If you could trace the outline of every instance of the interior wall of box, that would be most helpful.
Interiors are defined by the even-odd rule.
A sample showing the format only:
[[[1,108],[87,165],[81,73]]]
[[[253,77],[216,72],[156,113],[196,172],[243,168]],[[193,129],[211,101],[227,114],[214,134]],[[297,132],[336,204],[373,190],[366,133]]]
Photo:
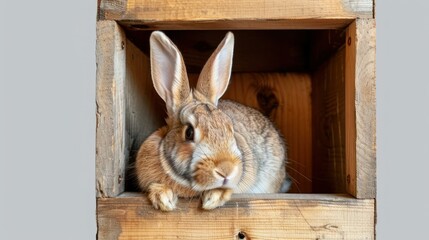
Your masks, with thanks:
[[[235,40],[233,71],[230,85],[223,98],[232,99],[258,109],[275,123],[288,142],[288,165],[287,170],[294,182],[290,192],[303,193],[345,193],[345,114],[345,92],[344,77],[345,55],[345,30],[234,30]],[[127,143],[129,156],[125,191],[138,191],[132,168],[139,146],[153,131],[165,124],[164,120],[166,116],[164,103],[154,90],[150,76],[149,49],[149,38],[151,31],[145,30],[126,29],[127,40],[126,44],[126,84],[125,82]],[[195,31],[180,31],[164,31],[178,47],[183,55],[192,85],[196,82],[199,72],[206,61],[228,31]]]

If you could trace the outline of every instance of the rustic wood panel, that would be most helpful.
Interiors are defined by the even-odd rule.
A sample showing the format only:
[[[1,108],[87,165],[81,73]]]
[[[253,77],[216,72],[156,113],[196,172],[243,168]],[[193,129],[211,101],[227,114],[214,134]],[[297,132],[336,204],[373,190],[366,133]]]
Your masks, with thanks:
[[[104,13],[101,18],[112,20],[120,20],[122,24],[133,25],[138,28],[161,29],[255,29],[267,28],[278,29],[333,28],[346,27],[354,18],[373,18],[373,0],[322,0],[318,1],[306,0],[291,0],[287,1],[277,0],[268,0],[264,1],[254,0],[238,0],[234,1],[222,0],[218,1],[186,0],[172,2],[168,0],[155,1],[149,0],[102,0],[100,12]]]
[[[233,30],[235,29],[248,30],[269,29],[274,30],[284,29],[291,30],[300,30],[307,29],[305,30],[318,29],[336,29],[345,27],[351,23],[355,18],[327,18],[325,19],[268,19],[246,20],[215,19],[211,20],[182,20],[170,21],[166,20],[162,21],[144,20],[118,20],[121,24],[131,29],[138,30],[172,30],[170,29],[179,30],[226,30],[224,29]]]
[[[293,181],[291,192],[312,193],[312,133],[311,78],[309,74],[299,73],[233,73],[230,84],[225,94],[222,98],[236,101],[259,110],[266,115],[270,117],[285,138],[288,146],[288,160],[287,171]],[[198,76],[197,74],[190,74],[191,82],[195,83]]]
[[[165,105],[154,89],[151,78],[150,65],[149,57],[147,56],[129,40],[125,41],[126,59],[125,93],[126,123],[125,129],[127,135],[126,144],[129,154],[129,158],[126,164],[126,184],[125,188],[127,191],[132,190],[138,190],[137,183],[135,176],[133,167],[138,149],[144,140],[157,129],[166,124],[164,120],[166,116]]]
[[[120,18],[125,12],[126,8],[126,1],[128,0],[97,0],[98,2],[98,12],[97,19],[102,20],[112,20]]]
[[[197,199],[192,200],[180,199],[178,205],[178,210],[166,213],[153,209],[145,196],[135,195],[115,198],[98,199],[98,212],[97,217],[98,231],[97,235],[99,240],[124,239],[239,239],[237,235],[240,231],[248,239],[334,239],[374,239],[374,200],[368,199],[355,199],[340,195],[303,195],[284,194],[257,196],[259,195],[235,195],[231,201],[221,208],[210,211],[201,210]]]
[[[347,183],[346,188],[347,192],[355,196],[357,191],[356,186],[357,175],[356,152],[356,111],[355,102],[356,90],[355,91],[356,82],[356,22],[354,22],[347,28],[346,37],[346,59],[347,63],[345,69],[345,73],[346,107],[345,111],[346,117],[346,131],[347,135],[346,139],[346,154],[347,158],[346,165]]]
[[[312,100],[313,114],[313,182],[314,192],[339,193],[346,193],[345,185],[346,181],[345,170],[346,155],[345,150],[345,85],[344,81],[345,77],[345,49],[341,48],[338,52],[333,55],[320,66],[313,74]]]
[[[346,168],[348,182],[347,187],[347,191],[351,194],[359,198],[376,198],[376,125],[375,70],[375,20],[365,19],[357,19],[354,23],[349,26],[347,30],[346,61],[346,110],[346,153],[347,157]]]
[[[125,50],[122,43],[126,41],[124,32],[121,29],[114,21],[99,21],[97,24],[97,83],[96,102],[97,106],[96,145],[96,166],[97,196],[102,197],[109,197],[116,196],[124,190],[124,184],[123,180],[125,172],[125,163],[127,158],[126,151],[125,120],[125,98],[124,87],[126,67],[125,66]]]

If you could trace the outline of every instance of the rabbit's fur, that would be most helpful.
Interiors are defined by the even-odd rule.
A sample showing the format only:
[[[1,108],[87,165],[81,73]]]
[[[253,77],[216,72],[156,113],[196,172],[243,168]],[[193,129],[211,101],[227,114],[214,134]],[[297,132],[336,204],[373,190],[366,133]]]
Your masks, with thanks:
[[[150,37],[151,72],[155,89],[166,103],[168,114],[167,125],[158,130],[148,137],[139,149],[136,161],[136,171],[139,184],[143,191],[147,191],[150,200],[154,207],[167,212],[176,208],[177,197],[192,197],[202,195],[202,208],[212,209],[222,205],[230,199],[232,193],[275,193],[280,191],[286,180],[285,164],[286,160],[286,148],[282,138],[271,122],[258,111],[235,102],[219,99],[227,89],[231,73],[234,39],[233,34],[229,32],[209,59],[201,73],[195,90],[190,89],[186,70],[181,53],[168,37],[161,32],[155,30]]]

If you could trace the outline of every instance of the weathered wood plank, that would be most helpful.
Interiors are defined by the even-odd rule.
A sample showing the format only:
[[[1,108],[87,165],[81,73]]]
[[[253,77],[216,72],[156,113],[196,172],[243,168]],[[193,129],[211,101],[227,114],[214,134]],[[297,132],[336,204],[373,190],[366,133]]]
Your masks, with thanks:
[[[164,0],[159,1],[145,0],[102,0],[100,12],[104,12],[104,19],[117,20],[127,25],[135,25],[143,28],[156,29],[251,29],[275,29],[333,28],[346,27],[354,18],[373,18],[373,0],[322,0],[318,1],[308,0],[291,0],[287,1],[277,0],[268,0],[264,1],[254,0],[240,0],[232,1],[226,0],[214,1],[192,0],[172,1]],[[126,1],[125,11],[123,5]],[[110,4],[102,4],[107,1]]]
[[[334,193],[346,193],[346,188],[345,163],[346,159],[345,150],[345,93],[344,88],[345,70],[345,49],[341,48],[332,56],[316,69],[312,76],[313,89],[312,96],[313,118],[313,186],[315,192]]]
[[[346,97],[345,95],[346,107],[345,111],[346,121],[345,125],[346,137],[346,184],[347,182],[346,188],[347,192],[356,197],[357,188],[356,190],[356,170],[356,114],[355,99],[356,91],[355,87],[356,77],[356,22],[354,22],[347,28],[346,35],[346,56],[345,77],[345,85]]]
[[[97,196],[102,197],[109,197],[116,196],[124,190],[125,162],[127,158],[126,150],[125,121],[124,85],[125,75],[125,51],[124,47],[125,35],[119,26],[113,21],[98,21],[97,26],[97,85],[96,102],[97,106],[96,145],[96,166]]]
[[[209,20],[181,20],[169,21],[165,20],[161,21],[153,20],[116,20],[126,27],[132,30],[172,30],[170,29],[179,30],[208,30],[206,29],[215,30],[258,30],[262,29],[269,30],[296,30],[327,29],[337,29],[345,27],[351,23],[354,19],[352,18],[328,18],[324,19],[266,19],[244,20],[217,19]]]
[[[347,192],[359,198],[376,198],[376,125],[375,70],[375,20],[367,19],[358,19],[347,28],[346,63],[346,151],[347,160],[346,169],[348,182],[347,187]]]
[[[273,198],[258,199],[258,195],[251,197],[237,195],[223,207],[210,211],[200,210],[198,200],[179,199],[178,210],[172,212],[164,213],[153,209],[146,197],[140,196],[98,199],[98,213],[97,217],[98,229],[98,239],[237,239],[238,232],[244,233],[248,239],[374,239],[374,200],[366,199],[356,199],[335,195],[324,195],[319,199],[319,195],[308,195],[314,198],[286,197],[290,194],[269,195]]]
[[[126,10],[127,0],[98,0],[98,14],[97,18],[100,20],[113,20],[119,18],[124,14]]]

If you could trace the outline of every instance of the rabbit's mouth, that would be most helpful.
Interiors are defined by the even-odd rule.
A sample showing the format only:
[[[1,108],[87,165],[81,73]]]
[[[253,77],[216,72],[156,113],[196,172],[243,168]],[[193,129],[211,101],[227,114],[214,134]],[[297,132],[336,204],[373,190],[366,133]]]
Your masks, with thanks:
[[[202,191],[217,188],[235,188],[237,185],[242,171],[240,165],[240,160],[237,158],[230,158],[226,159],[205,159],[198,162],[195,167],[195,170],[192,175],[192,189]]]

